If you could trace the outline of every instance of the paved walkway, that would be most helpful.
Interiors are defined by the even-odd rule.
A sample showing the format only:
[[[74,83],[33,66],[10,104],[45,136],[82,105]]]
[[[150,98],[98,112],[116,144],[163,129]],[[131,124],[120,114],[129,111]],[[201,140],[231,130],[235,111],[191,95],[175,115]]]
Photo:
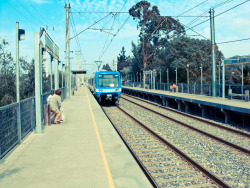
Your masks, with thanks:
[[[45,133],[40,135],[32,133],[26,138],[20,146],[4,160],[0,162],[0,188],[12,188],[23,187],[27,188],[72,187],[89,187],[93,188],[118,187],[152,187],[118,136],[91,94],[85,87],[80,87],[72,98],[63,102],[63,106],[66,118],[65,122],[59,125],[54,125],[45,127]]]

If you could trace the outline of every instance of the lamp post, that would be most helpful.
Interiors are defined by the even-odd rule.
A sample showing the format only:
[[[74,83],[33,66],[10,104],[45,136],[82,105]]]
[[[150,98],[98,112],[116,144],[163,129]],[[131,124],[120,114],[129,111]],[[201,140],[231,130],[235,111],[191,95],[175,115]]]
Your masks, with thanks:
[[[222,98],[225,99],[225,68],[224,61],[223,59],[221,64],[222,68]]]
[[[176,86],[177,84],[177,66],[175,72],[176,70]]]
[[[186,67],[187,73],[187,91],[189,94],[189,65],[188,63]]]
[[[219,78],[218,82],[219,86],[218,90],[219,88],[219,97],[220,95],[220,91],[221,85],[220,87],[221,81],[219,80],[221,80],[220,76],[221,72],[220,74],[221,70],[221,62],[219,60],[218,64],[219,68],[218,66],[219,70],[218,80]]]
[[[202,63],[200,68],[201,70],[201,96],[203,92],[202,78],[203,74],[202,76],[203,72]]]
[[[62,63],[62,89],[63,87],[63,77],[64,73],[63,72],[63,67],[66,65]]]
[[[16,22],[16,91],[17,109],[17,118],[18,136],[18,144],[21,144],[21,123],[20,100],[20,86],[19,88],[20,82],[19,80],[20,76],[20,72],[19,67],[20,69],[19,60],[19,41],[24,40],[25,38],[25,30],[21,29],[19,29],[19,22]]]

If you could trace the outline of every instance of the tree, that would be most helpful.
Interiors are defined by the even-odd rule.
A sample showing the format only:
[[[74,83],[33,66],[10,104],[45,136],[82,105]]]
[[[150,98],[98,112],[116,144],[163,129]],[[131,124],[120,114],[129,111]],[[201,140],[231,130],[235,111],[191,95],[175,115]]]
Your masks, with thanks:
[[[202,63],[203,69],[203,76],[203,83],[211,83],[211,43],[209,40],[205,40],[195,39],[183,36],[169,41],[165,49],[162,49],[160,53],[154,59],[155,62],[151,69],[162,69],[165,75],[168,67],[169,71],[170,80],[175,81],[175,72],[176,66],[178,69],[178,81],[181,82],[186,83],[187,75],[186,68],[189,63],[189,71],[190,83],[196,83],[200,81],[201,73],[200,67]],[[216,62],[219,62],[223,56],[222,52],[218,50],[218,48],[216,45]]]
[[[13,103],[16,101],[16,95],[15,78],[13,57],[12,57],[11,53],[6,51],[6,47],[10,44],[4,39],[2,39],[0,45],[0,106],[3,106],[8,104]]]
[[[107,65],[103,65],[102,70],[112,71],[112,70],[109,64],[105,64]]]
[[[152,56],[156,53],[156,51],[164,45],[171,36],[177,36],[185,33],[184,27],[176,20],[171,17],[164,17],[160,16],[160,13],[157,6],[153,6],[150,10],[151,4],[146,1],[140,1],[129,10],[129,14],[133,17],[133,19],[138,21],[137,28],[140,28],[140,32],[139,36],[141,43],[141,48],[143,59],[143,68],[145,71],[148,65],[152,64],[153,60]]]
[[[125,54],[125,52],[126,52],[124,47],[122,47],[122,49],[118,57],[117,58],[117,70],[120,71],[125,67],[129,66],[128,61],[127,63],[127,58]]]

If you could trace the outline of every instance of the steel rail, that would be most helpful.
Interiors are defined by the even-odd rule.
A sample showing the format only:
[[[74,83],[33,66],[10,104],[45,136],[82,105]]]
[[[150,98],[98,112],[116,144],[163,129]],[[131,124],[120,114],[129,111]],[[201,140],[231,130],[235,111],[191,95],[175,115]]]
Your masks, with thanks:
[[[215,136],[203,131],[193,127],[187,124],[173,118],[172,118],[160,113],[148,108],[134,102],[124,98],[123,99],[128,101],[132,103],[145,109],[154,113],[170,120],[176,122],[181,125],[193,130],[207,136],[225,144],[231,147],[247,154],[250,155],[250,150],[247,149],[240,146],[239,146],[227,141]]]
[[[127,147],[130,152],[133,156],[134,158],[137,162],[144,173],[150,182],[153,186],[158,188],[159,187],[160,187],[151,175],[150,173],[144,165],[142,161],[139,158],[134,151],[127,142],[125,138],[124,139],[121,133],[112,122],[108,115],[103,107],[101,107],[103,111],[113,126],[116,131]]]
[[[230,127],[225,127],[215,123],[208,121],[204,119],[202,119],[198,117],[193,116],[186,113],[180,112],[166,107],[158,104],[154,104],[154,103],[143,100],[139,98],[134,97],[126,94],[122,94],[128,97],[130,97],[140,101],[143,101],[144,102],[158,107],[175,113],[180,114],[187,117],[203,122],[216,127],[221,129],[229,131],[235,133],[239,134],[248,138],[250,138],[250,134],[246,133],[233,129],[229,128]],[[120,97],[124,99],[126,98]]]
[[[148,131],[153,135],[156,137],[169,147],[176,153],[186,160],[186,161],[200,171],[207,177],[210,179],[216,184],[221,187],[225,188],[229,188],[230,186],[224,182],[215,175],[213,174],[209,171],[200,165],[184,153],[169,142],[160,136],[152,130],[136,119],[124,110],[118,106],[117,107],[117,108],[127,115],[130,118],[144,128]]]

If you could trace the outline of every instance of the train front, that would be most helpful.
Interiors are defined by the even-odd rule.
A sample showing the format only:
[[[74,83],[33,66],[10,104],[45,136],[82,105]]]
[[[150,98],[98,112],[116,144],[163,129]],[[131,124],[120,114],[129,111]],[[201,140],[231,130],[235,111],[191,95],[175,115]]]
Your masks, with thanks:
[[[96,75],[96,96],[98,100],[99,104],[100,103],[103,101],[109,101],[115,103],[117,100],[118,102],[121,95],[121,84],[120,73],[118,72],[98,72]]]

